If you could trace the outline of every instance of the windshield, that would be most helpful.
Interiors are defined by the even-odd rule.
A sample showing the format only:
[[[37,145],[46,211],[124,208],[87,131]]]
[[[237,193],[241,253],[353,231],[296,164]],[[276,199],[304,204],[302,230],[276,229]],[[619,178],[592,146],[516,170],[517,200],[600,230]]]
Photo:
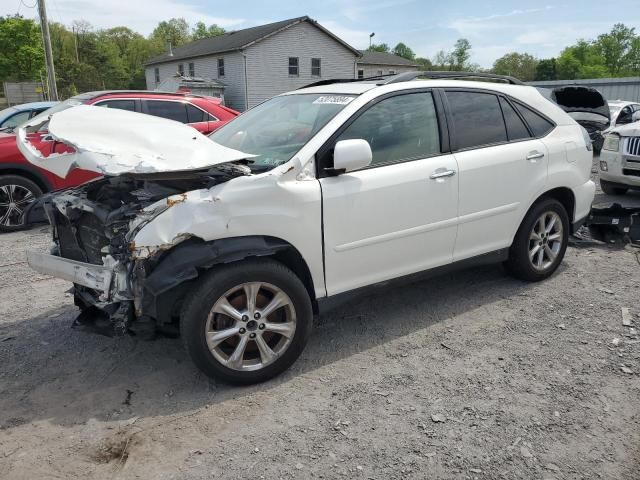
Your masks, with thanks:
[[[275,97],[242,114],[210,135],[212,140],[224,146],[256,155],[250,166],[253,171],[265,171],[285,163],[340,111],[355,98],[354,96],[329,94],[295,94]]]
[[[17,112],[19,111],[13,107],[8,107],[8,108],[1,110],[0,111],[0,122]]]

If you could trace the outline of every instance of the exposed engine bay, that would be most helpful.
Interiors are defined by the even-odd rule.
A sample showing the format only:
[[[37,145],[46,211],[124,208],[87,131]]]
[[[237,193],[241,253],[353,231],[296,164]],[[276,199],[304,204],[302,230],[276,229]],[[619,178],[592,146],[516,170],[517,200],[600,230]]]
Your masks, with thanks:
[[[138,258],[131,243],[136,233],[148,222],[180,201],[187,192],[210,188],[240,176],[252,175],[249,167],[241,162],[216,165],[208,169],[144,174],[128,174],[104,177],[78,187],[45,195],[32,205],[27,214],[27,222],[40,218],[39,211],[43,210],[52,226],[54,246],[51,253],[55,257],[31,252],[29,262],[38,263],[41,269],[58,257],[66,262],[70,260],[79,263],[70,267],[66,278],[74,283],[74,299],[81,312],[74,325],[89,328],[104,334],[123,334],[131,328],[133,320],[145,316],[143,307],[143,280],[154,268],[165,252],[160,250],[147,258]],[[60,276],[60,265],[55,266],[56,275]],[[154,330],[155,322],[147,329]],[[95,270],[85,264],[96,265]]]

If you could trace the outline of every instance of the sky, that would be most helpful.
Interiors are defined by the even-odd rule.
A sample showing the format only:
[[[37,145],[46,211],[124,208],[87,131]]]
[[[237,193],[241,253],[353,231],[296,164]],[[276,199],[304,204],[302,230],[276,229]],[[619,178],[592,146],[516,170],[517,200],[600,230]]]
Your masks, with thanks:
[[[160,21],[175,17],[183,17],[192,24],[198,21],[218,24],[229,31],[305,15],[310,16],[354,47],[361,49],[368,47],[370,33],[375,33],[373,43],[388,43],[391,47],[403,41],[419,56],[433,58],[439,50],[450,50],[458,38],[467,38],[472,44],[472,62],[489,68],[496,58],[513,51],[526,52],[540,58],[555,56],[566,46],[581,38],[591,39],[610,30],[615,23],[624,23],[640,31],[640,0],[619,0],[612,2],[597,0],[522,1],[412,0],[325,0],[313,2],[297,0],[242,1],[235,0],[46,0],[50,20],[70,25],[73,20],[87,20],[97,29],[125,25],[147,36]],[[1,0],[0,15],[19,13],[28,18],[37,18],[36,0]]]

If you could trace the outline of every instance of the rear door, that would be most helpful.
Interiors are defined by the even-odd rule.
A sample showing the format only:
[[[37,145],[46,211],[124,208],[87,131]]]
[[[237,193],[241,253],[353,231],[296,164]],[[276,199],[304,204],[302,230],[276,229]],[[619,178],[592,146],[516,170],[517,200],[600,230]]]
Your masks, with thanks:
[[[453,259],[455,261],[494,251],[510,245],[513,235],[530,203],[543,188],[546,182],[548,161],[546,145],[533,135],[512,103],[504,97],[488,91],[459,89],[446,89],[446,95],[452,144],[459,171],[459,224]]]
[[[373,162],[369,167],[337,176],[321,178],[326,284],[328,295],[334,294],[441,265],[451,263],[457,227],[458,181],[456,160],[448,151],[448,139],[441,132],[434,97],[430,91],[404,92],[380,99],[360,112],[325,147],[325,153],[319,152],[320,166],[331,167],[333,146],[337,141],[357,138],[367,140],[372,148]]]

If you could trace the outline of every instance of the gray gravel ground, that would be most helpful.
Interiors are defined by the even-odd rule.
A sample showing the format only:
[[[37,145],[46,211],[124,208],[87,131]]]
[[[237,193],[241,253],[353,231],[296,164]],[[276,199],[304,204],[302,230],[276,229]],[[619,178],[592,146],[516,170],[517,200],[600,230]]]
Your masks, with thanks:
[[[216,383],[200,374],[186,357],[179,340],[138,341],[130,337],[113,339],[79,332],[68,328],[75,314],[67,283],[32,272],[24,262],[24,248],[46,249],[49,238],[42,228],[0,237],[0,477],[4,479],[95,478],[103,479],[320,478],[378,479],[640,479],[640,340],[632,328],[622,326],[621,307],[629,307],[635,329],[640,329],[640,263],[632,250],[607,245],[571,247],[559,272],[546,282],[528,285],[506,276],[499,266],[478,268],[413,284],[349,304],[318,319],[308,346],[299,361],[281,377],[262,385],[240,388]]]

